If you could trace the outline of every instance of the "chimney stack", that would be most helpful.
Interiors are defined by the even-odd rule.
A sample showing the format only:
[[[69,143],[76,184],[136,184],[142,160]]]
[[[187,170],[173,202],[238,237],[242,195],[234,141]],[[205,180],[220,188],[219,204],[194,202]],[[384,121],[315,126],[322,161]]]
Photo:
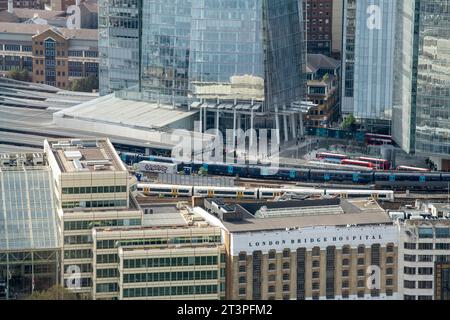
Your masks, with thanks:
[[[8,0],[8,4],[7,11],[12,14],[13,12],[13,0]]]

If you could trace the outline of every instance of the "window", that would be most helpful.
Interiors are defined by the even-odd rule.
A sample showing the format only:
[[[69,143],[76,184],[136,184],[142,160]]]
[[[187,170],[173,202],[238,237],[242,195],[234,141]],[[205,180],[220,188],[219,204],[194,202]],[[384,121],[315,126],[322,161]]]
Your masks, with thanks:
[[[270,282],[275,282],[276,280],[276,275],[269,275],[268,280]]]
[[[288,284],[284,284],[286,285],[283,285],[283,292],[287,292],[290,291],[290,286]]]
[[[365,286],[365,281],[363,280],[358,280],[357,285],[359,288],[364,288]]]
[[[318,282],[314,282],[312,285],[312,290],[319,290],[320,288],[320,284]]]
[[[388,264],[392,264],[394,261],[393,257],[387,257],[386,260],[387,265]]]
[[[404,273],[410,275],[415,275],[416,273],[416,268],[408,267],[404,267]]]
[[[418,274],[421,275],[432,275],[433,273],[433,268],[429,268],[422,267],[418,268]]]
[[[450,238],[450,228],[445,228],[439,227],[441,228],[435,228],[435,232],[436,238]]]
[[[312,278],[314,279],[318,279],[320,277],[320,273],[318,271],[314,271],[312,274]]]
[[[365,276],[365,272],[364,269],[358,269],[357,274],[358,277],[362,277]]]
[[[314,247],[312,250],[312,256],[320,256],[320,247]]]
[[[419,250],[433,250],[433,243],[419,243]]]
[[[429,300],[429,301],[433,300],[433,296],[429,296],[419,295],[418,298],[418,300]]]
[[[270,263],[269,266],[269,271],[274,271],[276,269],[276,265],[274,263]]]
[[[350,246],[347,245],[343,247],[342,250],[342,254],[345,255],[351,254],[350,253]]]
[[[241,265],[240,267],[239,265],[239,272],[242,273],[246,272],[246,266],[245,265]]]
[[[342,288],[349,288],[349,281],[343,281],[342,284]]]
[[[289,258],[290,256],[290,251],[289,249],[285,249],[284,251],[283,249],[283,258]]]
[[[313,268],[319,268],[320,266],[320,261],[316,260],[313,260],[312,265]]]
[[[435,249],[438,250],[450,250],[450,243],[436,243],[435,245]]]
[[[431,255],[419,255],[418,257],[418,261],[421,262],[433,262],[433,256]]]
[[[388,275],[392,275],[393,273],[393,268],[387,268],[386,271],[387,276]]]
[[[415,281],[404,280],[404,287],[410,289],[415,289],[416,286]]]
[[[427,228],[421,227],[423,228],[419,228],[418,232],[419,234],[419,238],[433,238],[433,228]]]
[[[410,262],[415,262],[416,260],[416,256],[414,255],[405,254],[404,256],[404,260]]]
[[[269,286],[268,289],[269,294],[270,293],[274,293],[275,291],[275,286]]]
[[[357,263],[359,265],[364,265],[365,263],[365,259],[363,258],[358,258]]]
[[[342,277],[348,277],[349,275],[349,270],[343,270],[342,273]]]
[[[240,253],[239,256],[239,261],[246,261],[246,253]]]
[[[404,249],[415,250],[416,248],[416,243],[409,243],[405,242],[404,245]]]
[[[431,281],[418,281],[418,288],[421,289],[432,289],[433,287],[433,282]]]
[[[276,251],[274,250],[270,250],[269,253],[269,259],[275,259],[276,257]]]
[[[245,295],[246,293],[246,289],[244,288],[239,288],[239,295]]]
[[[349,259],[343,259],[342,264],[344,266],[348,266],[349,264]]]
[[[286,270],[290,268],[290,263],[288,262],[284,262],[283,265],[283,270]]]
[[[365,252],[365,246],[361,245],[359,245],[357,250],[358,254],[364,254]]]
[[[386,285],[388,286],[392,286],[393,284],[393,279],[391,278],[387,278],[386,281]]]
[[[245,276],[241,276],[240,278],[239,276],[239,284],[243,284],[246,283],[246,277]]]

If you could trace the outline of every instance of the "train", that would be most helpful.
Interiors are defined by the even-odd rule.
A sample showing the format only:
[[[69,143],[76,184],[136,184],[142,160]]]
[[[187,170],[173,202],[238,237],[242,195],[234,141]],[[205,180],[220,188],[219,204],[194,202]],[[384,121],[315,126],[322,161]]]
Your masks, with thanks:
[[[373,198],[391,202],[394,201],[394,191],[390,190],[362,190],[330,189],[300,188],[255,188],[233,187],[198,186],[172,185],[144,183],[138,183],[137,190],[144,195],[149,196],[178,197],[189,197],[193,196],[213,198],[255,199],[266,200],[273,199],[286,194],[296,196],[302,195],[309,196],[339,196],[343,198]]]
[[[267,166],[259,165],[212,163],[206,163],[193,161],[189,162],[177,162],[172,158],[157,156],[149,156],[131,155],[131,157],[122,154],[121,156],[123,161],[128,164],[146,160],[167,163],[177,163],[178,171],[199,172],[201,168],[210,175],[228,176],[264,180],[276,180],[300,183],[358,185],[370,185],[377,189],[429,191],[447,191],[450,184],[450,173],[440,172],[419,172],[385,171],[346,170],[342,169],[304,168],[297,168],[281,167],[275,170]]]

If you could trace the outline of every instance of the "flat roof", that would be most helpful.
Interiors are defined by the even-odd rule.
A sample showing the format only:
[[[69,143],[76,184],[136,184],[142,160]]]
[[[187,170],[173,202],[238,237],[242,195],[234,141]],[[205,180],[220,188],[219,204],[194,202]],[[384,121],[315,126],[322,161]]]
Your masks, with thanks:
[[[177,109],[167,106],[160,106],[156,103],[141,101],[127,100],[116,97],[113,94],[93,100],[89,101],[65,110],[61,112],[63,116],[71,117],[79,119],[131,126],[132,127],[139,127],[149,129],[156,129],[166,127],[175,122],[192,116],[199,111],[190,111]]]
[[[176,204],[147,205],[142,205],[141,203],[141,207],[145,214],[147,210],[147,214],[143,215],[143,221],[142,225],[145,227],[154,227],[177,226],[188,226],[188,222],[184,219],[183,215],[179,209],[177,209]]]
[[[322,200],[313,200],[274,202],[241,203],[236,206],[242,207],[243,217],[242,221],[222,221],[223,225],[231,232],[246,232],[272,230],[284,230],[287,228],[301,228],[319,226],[373,225],[386,224],[392,224],[392,221],[386,213],[375,201],[361,200],[329,199]],[[262,217],[257,214],[263,207],[267,207],[274,214]],[[275,214],[278,209],[280,214]],[[329,210],[325,210],[328,206]]]
[[[47,140],[55,157],[59,165],[62,172],[92,172],[96,171],[100,172],[105,171],[126,171],[126,169],[118,157],[115,150],[112,146],[108,139],[74,139],[62,140],[57,139],[53,140]]]

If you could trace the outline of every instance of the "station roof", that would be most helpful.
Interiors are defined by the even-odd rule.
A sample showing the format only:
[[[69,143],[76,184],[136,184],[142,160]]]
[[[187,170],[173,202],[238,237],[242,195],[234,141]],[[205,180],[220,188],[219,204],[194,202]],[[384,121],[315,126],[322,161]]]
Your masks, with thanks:
[[[35,168],[8,168],[0,167],[0,251],[21,251],[33,249],[33,250],[58,248],[60,244],[56,221],[57,221],[55,203],[53,198],[52,177],[49,167]]]
[[[141,101],[126,100],[118,98],[113,95],[109,95],[95,100],[89,101],[69,109],[63,111],[64,116],[93,121],[108,123],[125,125],[133,127],[138,127],[150,129],[156,129],[168,126],[174,122],[187,118],[196,113],[196,111],[188,111],[173,109],[166,106],[160,106],[156,103]]]

